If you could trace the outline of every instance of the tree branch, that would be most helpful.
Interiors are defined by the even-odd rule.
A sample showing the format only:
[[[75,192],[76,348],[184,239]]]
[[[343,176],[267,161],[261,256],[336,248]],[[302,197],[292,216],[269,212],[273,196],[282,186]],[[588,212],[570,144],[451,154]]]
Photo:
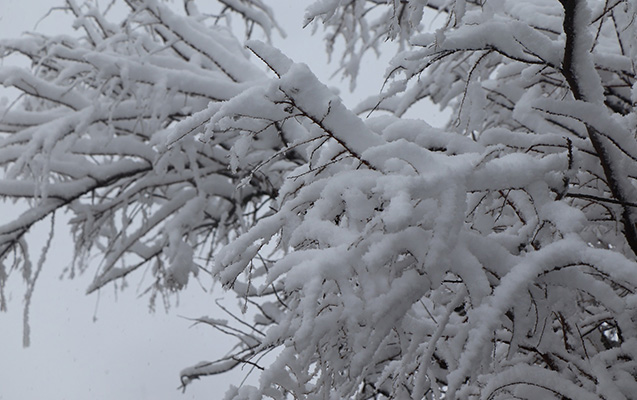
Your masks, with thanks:
[[[566,40],[562,65],[562,73],[568,84],[576,100],[595,102],[595,93],[591,93],[589,88],[584,87],[580,77],[587,72],[597,73],[593,71],[583,71],[587,66],[575,59],[582,50],[586,39],[578,28],[578,23],[582,23],[580,13],[584,12],[586,5],[578,0],[559,0],[564,9],[563,29],[566,35]],[[630,206],[627,187],[622,181],[621,172],[613,162],[609,147],[605,142],[600,132],[590,125],[586,124],[587,133],[599,159],[610,190],[613,196],[622,207],[622,216],[623,232],[626,240],[633,252],[637,256],[637,228],[636,219]],[[592,84],[587,81],[587,85]]]

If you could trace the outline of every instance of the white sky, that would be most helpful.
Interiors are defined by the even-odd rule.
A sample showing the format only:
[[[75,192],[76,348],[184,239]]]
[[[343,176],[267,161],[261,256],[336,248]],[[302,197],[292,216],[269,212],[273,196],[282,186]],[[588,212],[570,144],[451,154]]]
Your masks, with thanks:
[[[177,391],[179,370],[200,361],[216,359],[225,353],[228,339],[205,326],[190,327],[190,323],[177,315],[192,317],[212,314],[222,318],[213,301],[223,296],[221,289],[206,294],[194,283],[180,298],[180,305],[166,313],[160,308],[154,315],[149,313],[146,299],[137,300],[135,291],[136,279],[131,280],[129,289],[118,293],[116,301],[113,288],[103,290],[100,296],[83,294],[92,278],[91,272],[72,281],[58,279],[63,269],[70,263],[72,245],[63,224],[64,216],[58,216],[58,229],[42,274],[37,283],[31,306],[31,347],[22,349],[22,319],[24,287],[17,272],[12,275],[7,292],[10,297],[8,313],[0,313],[0,400],[47,399],[137,400],[200,399],[221,399],[229,383],[239,384],[247,371],[239,371],[230,377],[212,377],[193,383],[183,395]],[[303,8],[310,1],[288,0],[271,0],[289,37],[283,41],[276,35],[274,40],[293,60],[306,62],[324,82],[329,78],[334,66],[327,66],[320,33],[315,37],[301,30]],[[51,0],[0,0],[0,37],[12,37],[34,28],[35,24],[57,1]],[[345,89],[340,92],[351,106],[355,100],[379,90],[385,65],[370,59],[359,82],[359,93],[350,96]],[[72,32],[67,21],[58,10],[38,25],[37,31],[50,33]],[[42,223],[33,235],[32,252],[38,254],[48,231],[48,222]],[[0,224],[7,222],[16,211],[0,203]],[[332,85],[347,88],[348,82],[332,81]],[[235,301],[227,298],[224,304],[232,305]],[[0,97],[7,95],[0,87]]]
[[[223,296],[222,290],[206,295],[195,283],[180,295],[180,305],[166,313],[161,308],[154,314],[149,313],[146,299],[137,300],[134,286],[119,293],[116,301],[113,288],[103,290],[99,297],[83,294],[93,276],[89,273],[72,281],[58,279],[63,268],[70,264],[72,244],[64,227],[60,226],[51,248],[47,262],[37,283],[31,306],[31,347],[22,349],[22,319],[24,287],[18,273],[14,273],[7,289],[9,297],[9,312],[0,314],[0,400],[38,399],[43,398],[75,400],[84,399],[141,399],[221,399],[229,383],[239,384],[247,371],[239,371],[232,376],[212,377],[194,382],[183,395],[178,390],[180,370],[198,362],[223,356],[231,340],[205,326],[190,327],[191,323],[177,316],[195,317],[219,313],[213,301]],[[305,61],[315,68],[327,62],[319,39],[293,28],[302,24],[302,2],[295,0],[277,0],[279,12],[286,15],[280,19],[289,35],[288,53],[306,53]],[[49,0],[0,0],[0,37],[14,37],[26,30],[32,30],[37,22],[55,3]],[[72,32],[61,11],[54,11],[52,16],[38,23],[37,31],[51,33]],[[33,235],[36,239],[46,237],[49,223],[45,221]],[[4,204],[0,216],[0,223],[7,222],[14,213]],[[44,240],[32,242],[32,252],[38,255]],[[330,70],[322,68],[322,78],[327,79]],[[235,300],[226,299],[224,304],[233,305]],[[136,279],[131,279],[131,286],[136,285]],[[307,47],[312,42],[315,48]]]

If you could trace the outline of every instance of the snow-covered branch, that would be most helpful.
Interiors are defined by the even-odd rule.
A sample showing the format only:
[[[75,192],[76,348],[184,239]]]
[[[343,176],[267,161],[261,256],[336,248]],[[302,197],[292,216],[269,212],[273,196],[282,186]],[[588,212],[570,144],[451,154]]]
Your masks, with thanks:
[[[29,201],[30,210],[0,227],[0,290],[14,264],[31,278],[31,264],[23,258],[25,232],[61,207],[69,210],[79,261],[96,252],[102,259],[89,293],[150,265],[146,291],[165,294],[181,289],[203,269],[236,295],[244,315],[231,314],[231,322],[204,317],[196,320],[235,338],[238,344],[228,356],[182,370],[181,385],[246,364],[261,375],[258,386],[230,387],[226,399],[538,399],[629,399],[635,393],[637,351],[637,217],[637,159],[636,126],[637,5],[627,0],[380,1],[317,1],[308,7],[306,17],[325,24],[328,46],[344,40],[342,67],[354,78],[367,49],[382,50],[380,39],[396,39],[402,51],[389,64],[384,90],[350,110],[312,71],[266,43],[251,39],[245,49],[228,30],[206,24],[208,19],[188,0],[183,16],[156,0],[125,0],[132,11],[122,22],[109,23],[97,9],[68,2],[86,38],[32,36],[16,40],[0,40],[0,54],[22,53],[34,61],[32,70],[0,67],[0,82],[23,92],[20,100],[1,109],[0,164],[6,169],[0,185],[2,197]],[[223,1],[221,5],[268,30],[276,28],[273,12],[260,1]],[[404,116],[426,99],[453,114],[444,129]],[[426,8],[438,10],[446,21],[431,33],[425,25]]]

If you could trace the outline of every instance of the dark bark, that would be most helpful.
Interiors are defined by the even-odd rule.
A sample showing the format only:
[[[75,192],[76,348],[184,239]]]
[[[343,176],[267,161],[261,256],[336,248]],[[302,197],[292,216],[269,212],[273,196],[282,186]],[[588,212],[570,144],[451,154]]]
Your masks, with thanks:
[[[622,207],[622,217],[623,233],[628,244],[633,252],[637,256],[637,225],[630,204],[633,203],[629,198],[620,180],[619,172],[615,168],[611,161],[611,155],[608,148],[609,144],[605,143],[601,134],[593,127],[586,124],[587,133],[601,164],[607,184],[612,195]],[[566,80],[575,99],[586,102],[591,101],[583,91],[576,72],[578,66],[573,62],[576,49],[576,42],[579,38],[575,22],[578,9],[578,2],[584,0],[559,0],[564,9],[563,29],[566,35],[566,40],[561,72]]]

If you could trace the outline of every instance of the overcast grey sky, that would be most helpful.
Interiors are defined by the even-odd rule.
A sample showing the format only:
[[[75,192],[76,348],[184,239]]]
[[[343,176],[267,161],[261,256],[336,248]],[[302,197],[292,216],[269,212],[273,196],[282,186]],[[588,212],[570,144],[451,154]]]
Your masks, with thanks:
[[[225,295],[218,287],[213,293],[204,293],[196,282],[180,295],[180,304],[167,313],[160,307],[155,314],[149,313],[147,299],[136,299],[136,278],[130,280],[131,287],[115,296],[112,286],[98,295],[85,296],[85,290],[92,278],[91,272],[72,281],[58,279],[63,270],[71,261],[72,244],[64,225],[64,216],[58,215],[58,228],[44,269],[37,283],[31,306],[31,347],[22,349],[22,321],[24,286],[18,273],[14,273],[7,288],[9,312],[0,314],[0,400],[45,399],[109,399],[220,399],[230,383],[239,384],[248,371],[239,371],[230,377],[213,377],[193,383],[183,396],[178,390],[180,370],[202,360],[213,360],[224,355],[230,340],[206,326],[191,327],[191,323],[178,316],[195,317],[207,315],[221,316],[213,301]],[[24,31],[34,29],[36,22],[55,4],[55,0],[0,0],[0,37],[15,37]],[[55,11],[37,25],[37,31],[49,33],[73,33],[68,20],[61,11]],[[49,226],[49,221],[40,224],[32,235],[31,250],[36,259],[47,235]],[[6,223],[18,209],[0,203],[0,223]],[[282,12],[298,14],[284,18],[284,22],[300,19],[299,8],[283,7]],[[0,97],[12,95],[0,87]],[[230,297],[224,303],[230,307],[235,303]],[[289,5],[297,2],[288,0]]]
[[[229,342],[225,337],[204,326],[190,327],[190,322],[178,316],[196,317],[203,315],[221,316],[213,301],[224,296],[219,288],[211,293],[204,293],[196,283],[180,295],[180,305],[166,313],[161,308],[154,314],[149,314],[147,299],[137,300],[135,277],[129,282],[132,287],[115,295],[112,286],[98,295],[85,296],[85,290],[92,278],[91,272],[72,281],[58,279],[63,270],[70,262],[72,245],[64,225],[64,216],[58,214],[57,231],[43,272],[37,283],[31,307],[31,348],[22,349],[22,319],[24,287],[18,274],[14,273],[7,289],[10,299],[8,312],[0,314],[0,400],[46,399],[119,399],[221,399],[229,383],[239,384],[248,371],[238,371],[231,377],[214,377],[193,383],[184,395],[177,391],[179,370],[200,361],[212,360],[223,355]],[[283,40],[275,35],[274,42],[296,61],[305,61],[322,80],[326,81],[335,67],[327,66],[320,35],[312,36],[308,30],[301,31],[303,8],[311,1],[273,0],[267,3],[274,7],[289,38]],[[34,29],[36,23],[58,0],[0,0],[0,37],[14,37],[25,31]],[[341,94],[350,105],[363,96],[378,92],[386,64],[370,59],[360,80],[358,92],[353,95],[347,93],[348,83],[333,79],[329,84],[342,87]],[[73,33],[69,18],[61,11],[54,11],[37,25],[37,31],[48,33]],[[43,222],[37,227],[31,247],[36,259],[47,235],[50,222]],[[16,210],[1,203],[0,224],[7,222]],[[0,87],[0,97],[12,95]],[[235,300],[228,298],[224,304],[233,305]]]

